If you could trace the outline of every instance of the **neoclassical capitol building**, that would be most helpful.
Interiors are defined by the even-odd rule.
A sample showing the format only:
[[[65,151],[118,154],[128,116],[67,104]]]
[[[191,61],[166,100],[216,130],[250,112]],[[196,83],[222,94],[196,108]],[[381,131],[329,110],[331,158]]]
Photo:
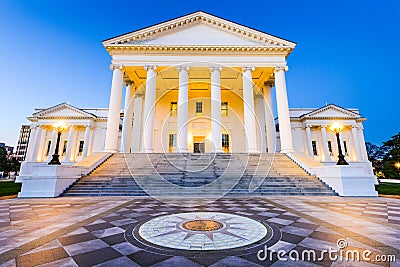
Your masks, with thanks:
[[[307,175],[322,183],[333,192],[343,196],[376,195],[374,188],[375,178],[367,157],[363,132],[363,118],[357,109],[347,109],[332,104],[319,108],[289,108],[285,76],[288,70],[287,61],[296,44],[290,41],[222,19],[204,12],[197,12],[103,41],[103,45],[112,58],[110,67],[113,73],[108,108],[81,108],[65,103],[42,109],[38,109],[28,118],[31,122],[31,134],[26,157],[19,179],[24,185],[19,197],[53,197],[61,194],[73,184],[92,175],[95,168],[106,168],[107,163],[117,159],[119,155],[125,155],[125,162],[132,156],[138,165],[143,154],[160,164],[162,154],[181,155],[187,158],[196,155],[213,155],[214,159],[226,155],[257,155],[260,159],[279,154],[274,161],[290,162]],[[58,154],[61,165],[47,165],[54,154]],[[345,160],[350,165],[336,165],[339,154],[343,154]],[[54,129],[53,125],[62,120],[66,125],[65,129]],[[269,180],[266,172],[264,179]],[[282,174],[285,170],[276,172]]]

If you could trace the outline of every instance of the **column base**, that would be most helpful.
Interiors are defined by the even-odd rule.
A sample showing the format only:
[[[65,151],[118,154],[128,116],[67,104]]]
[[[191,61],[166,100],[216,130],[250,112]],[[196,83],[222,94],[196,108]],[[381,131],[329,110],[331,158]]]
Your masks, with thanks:
[[[247,153],[260,153],[260,150],[256,149],[249,149],[248,148]]]
[[[212,153],[225,153],[223,150],[218,148],[219,149],[215,149],[210,152]]]
[[[184,154],[185,153],[189,153],[189,150],[187,149],[177,149],[173,152],[175,153],[179,153]]]
[[[116,149],[104,149],[103,152],[114,153],[120,152]]]
[[[296,151],[293,149],[282,149],[281,148],[280,153],[292,153]]]

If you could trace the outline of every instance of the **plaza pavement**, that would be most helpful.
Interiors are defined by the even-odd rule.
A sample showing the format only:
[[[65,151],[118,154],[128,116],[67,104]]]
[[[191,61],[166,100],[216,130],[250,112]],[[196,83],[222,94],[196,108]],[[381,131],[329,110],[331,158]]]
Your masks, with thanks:
[[[377,255],[394,255],[400,259],[400,200],[379,197],[373,198],[309,197],[233,197],[223,198],[215,202],[193,207],[189,205],[203,203],[195,199],[182,199],[182,206],[170,206],[150,197],[61,197],[53,199],[14,199],[0,200],[0,266],[163,266],[329,266],[400,266],[398,258],[396,262],[355,262],[344,259],[333,260],[325,256],[323,260],[307,261],[284,261],[277,258],[276,253],[261,262],[256,253],[266,245],[261,243],[254,247],[209,253],[188,253],[128,242],[125,232],[140,223],[155,217],[168,214],[198,211],[205,211],[231,213],[251,218],[270,225],[277,230],[274,244],[268,247],[270,253],[281,249],[287,252],[312,249],[318,253],[325,249],[338,249],[337,241],[343,239],[348,243],[344,250],[371,251],[371,260]]]

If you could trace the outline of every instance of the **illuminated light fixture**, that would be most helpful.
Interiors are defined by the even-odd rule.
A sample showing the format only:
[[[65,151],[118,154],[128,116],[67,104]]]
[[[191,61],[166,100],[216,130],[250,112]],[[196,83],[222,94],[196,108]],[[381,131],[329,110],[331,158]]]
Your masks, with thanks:
[[[59,145],[60,141],[61,133],[69,127],[62,121],[58,121],[58,122],[52,125],[55,131],[56,129],[57,133],[57,140],[54,155],[53,153],[51,161],[47,164],[52,165],[61,165],[60,161],[59,160],[59,153],[58,155],[59,149]]]
[[[339,154],[338,157],[338,161],[336,165],[349,165],[347,161],[345,160],[345,156],[343,155],[340,143],[340,138],[339,133],[343,131],[344,126],[341,124],[337,122],[336,122],[332,124],[329,129],[335,133],[336,135],[337,142],[338,146],[338,150]]]

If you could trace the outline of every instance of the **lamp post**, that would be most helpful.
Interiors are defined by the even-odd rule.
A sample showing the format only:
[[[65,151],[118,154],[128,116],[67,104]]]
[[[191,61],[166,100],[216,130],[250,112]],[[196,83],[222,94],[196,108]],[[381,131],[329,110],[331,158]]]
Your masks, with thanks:
[[[52,125],[53,127],[57,132],[57,140],[54,155],[53,153],[51,161],[47,164],[52,165],[61,165],[60,161],[59,160],[59,156],[58,151],[59,153],[59,147],[60,139],[62,131],[63,131],[68,128],[66,124],[62,121],[60,121]]]
[[[338,146],[338,150],[339,154],[338,157],[338,161],[336,165],[349,165],[347,161],[345,160],[345,156],[343,155],[340,143],[340,138],[339,133],[342,132],[344,126],[336,122],[330,126],[330,130],[334,132],[336,135],[337,142]]]

